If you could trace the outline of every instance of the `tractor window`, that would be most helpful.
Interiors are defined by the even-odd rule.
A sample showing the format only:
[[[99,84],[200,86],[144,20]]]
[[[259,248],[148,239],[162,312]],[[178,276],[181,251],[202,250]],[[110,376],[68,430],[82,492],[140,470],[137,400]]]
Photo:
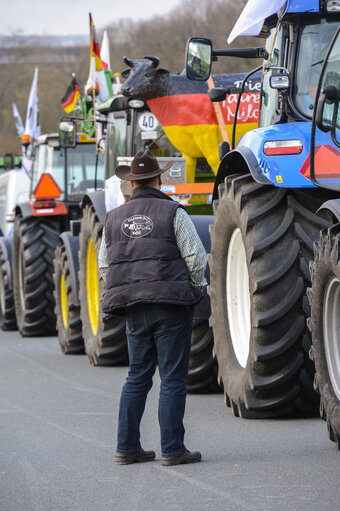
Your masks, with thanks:
[[[108,123],[107,128],[106,147],[105,156],[105,178],[107,179],[114,175],[114,171],[118,164],[117,157],[121,156],[125,156],[126,138],[127,120],[125,115],[114,118],[114,114],[110,114]]]
[[[39,171],[39,161],[41,153],[41,147],[47,147],[45,146],[35,146],[33,163],[31,171],[32,179],[32,189],[33,191],[37,183]]]
[[[295,80],[295,99],[296,105],[301,113],[305,116],[312,117],[313,108],[318,81],[326,52],[332,40],[336,30],[339,25],[339,20],[328,21],[324,19],[319,22],[316,22],[311,25],[305,26],[302,30],[298,52],[296,73]]]
[[[144,112],[138,112],[137,117],[136,124],[135,141],[136,151],[143,151],[149,148],[156,157],[181,157],[182,155],[180,151],[170,142],[162,126],[151,112],[142,111]]]
[[[271,88],[269,83],[272,72],[270,67],[276,67],[280,65],[280,52],[282,37],[282,30],[276,33],[276,29],[273,28],[270,35],[266,41],[265,47],[270,56],[269,67],[266,71],[268,65],[268,61],[264,61],[264,71],[262,80],[261,97],[260,119],[259,126],[264,127],[272,125],[276,107],[278,94],[277,90]]]
[[[59,198],[60,200],[64,200],[65,183],[64,168],[64,149],[55,148],[51,147],[48,147],[47,154],[46,169],[45,171],[51,174],[61,190],[63,192]]]
[[[87,191],[91,191],[95,189],[96,154],[96,145],[93,143],[85,143],[83,144],[77,144],[75,148],[67,148],[67,155],[68,179],[68,198],[71,200],[80,200]],[[98,155],[97,176],[97,188],[104,188],[104,159],[103,154],[100,150]]]
[[[32,177],[32,190],[33,192],[40,178],[43,173],[50,173],[60,188],[64,193],[64,151],[42,143],[40,146],[36,146],[34,155]],[[59,199],[63,200],[64,196],[63,192]]]

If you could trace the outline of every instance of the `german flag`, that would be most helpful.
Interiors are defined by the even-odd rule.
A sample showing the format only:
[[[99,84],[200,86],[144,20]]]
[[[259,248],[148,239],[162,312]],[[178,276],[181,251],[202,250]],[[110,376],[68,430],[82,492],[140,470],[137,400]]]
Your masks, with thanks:
[[[67,114],[68,113],[72,112],[76,105],[79,97],[79,87],[75,78],[74,76],[72,80],[72,81],[67,90],[64,96],[61,100],[61,105]]]

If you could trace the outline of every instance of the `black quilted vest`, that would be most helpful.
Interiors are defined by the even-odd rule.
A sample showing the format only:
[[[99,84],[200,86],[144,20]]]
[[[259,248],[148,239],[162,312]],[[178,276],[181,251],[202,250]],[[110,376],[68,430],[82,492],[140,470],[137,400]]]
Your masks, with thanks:
[[[174,218],[179,204],[158,190],[148,187],[141,187],[133,190],[130,201],[107,213],[105,224],[108,269],[106,281],[106,290],[103,297],[102,307],[105,313],[123,314],[125,308],[139,302],[176,304],[190,306],[197,304],[203,296],[202,292],[197,288],[189,283],[189,274],[185,261],[181,257],[177,244],[174,229]]]

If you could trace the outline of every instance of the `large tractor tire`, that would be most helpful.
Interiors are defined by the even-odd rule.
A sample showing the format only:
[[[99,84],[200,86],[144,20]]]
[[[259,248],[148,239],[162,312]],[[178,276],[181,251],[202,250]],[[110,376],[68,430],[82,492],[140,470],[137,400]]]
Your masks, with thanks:
[[[56,247],[54,262],[54,285],[55,311],[57,319],[57,324],[58,338],[62,352],[66,354],[84,354],[84,344],[82,336],[82,326],[80,314],[80,306],[77,306],[72,295],[72,289],[70,271],[70,266],[64,244]]]
[[[209,297],[206,293],[204,298],[195,308],[193,324],[193,330],[191,338],[191,348],[187,386],[188,393],[209,393],[221,391],[217,381],[217,364],[216,360],[213,356],[213,336],[212,329],[209,325],[210,310],[210,301]],[[209,225],[214,222],[212,216],[193,215],[191,218],[203,244],[206,251],[210,252],[210,246]],[[209,283],[209,271],[207,267],[206,276]]]
[[[6,237],[0,238],[0,328],[4,331],[17,330],[17,326],[14,305],[12,283],[12,265],[11,258],[12,238]]]
[[[212,329],[209,325],[209,316],[206,311],[210,311],[210,303],[209,296],[207,294],[195,309],[195,313],[193,323],[193,328],[191,340],[191,348],[187,386],[188,393],[209,393],[221,391],[217,381],[217,364],[216,360],[213,356],[213,336]]]
[[[318,238],[320,229],[326,223],[311,212],[317,210],[316,195],[300,195],[295,191],[256,183],[250,175],[234,175],[226,178],[225,183],[219,185],[219,200],[214,202],[215,223],[211,228],[210,283],[209,290],[212,311],[211,320],[214,337],[214,346],[219,368],[219,382],[223,385],[226,405],[231,406],[234,415],[246,418],[265,418],[300,414],[315,415],[319,405],[318,396],[313,388],[314,366],[308,358],[310,340],[306,326],[306,302],[305,289],[309,282],[308,262],[312,257],[313,240]]]
[[[15,309],[18,328],[21,336],[40,336],[56,334],[56,317],[54,311],[55,304],[53,294],[53,263],[55,248],[59,244],[60,224],[58,220],[52,219],[31,217],[16,220],[13,234],[12,253],[13,285],[13,290]]]
[[[322,230],[320,242],[315,244],[315,258],[311,265],[312,287],[308,294],[311,305],[311,317],[308,322],[312,335],[312,346],[310,352],[311,359],[314,361],[316,370],[314,384],[321,396],[320,405],[320,413],[322,418],[327,421],[329,437],[337,446],[340,451],[340,223],[326,230]]]
[[[79,254],[79,278],[82,330],[85,347],[85,351],[93,365],[124,365],[128,363],[127,346],[125,332],[125,318],[103,315],[102,310],[102,300],[105,284],[99,272],[97,263],[102,235],[103,226],[99,220],[92,205],[88,204],[84,207],[79,238],[80,245]]]

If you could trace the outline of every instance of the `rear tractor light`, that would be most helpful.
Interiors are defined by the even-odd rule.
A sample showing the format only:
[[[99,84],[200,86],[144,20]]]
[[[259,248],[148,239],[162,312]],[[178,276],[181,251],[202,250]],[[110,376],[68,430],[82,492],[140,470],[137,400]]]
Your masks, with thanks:
[[[285,155],[300,154],[303,148],[302,141],[298,140],[282,140],[280,141],[269,141],[264,143],[263,150],[264,154],[268,156]]]
[[[36,209],[55,208],[56,206],[56,201],[54,200],[47,200],[45,201],[37,200],[33,202],[33,208]]]

